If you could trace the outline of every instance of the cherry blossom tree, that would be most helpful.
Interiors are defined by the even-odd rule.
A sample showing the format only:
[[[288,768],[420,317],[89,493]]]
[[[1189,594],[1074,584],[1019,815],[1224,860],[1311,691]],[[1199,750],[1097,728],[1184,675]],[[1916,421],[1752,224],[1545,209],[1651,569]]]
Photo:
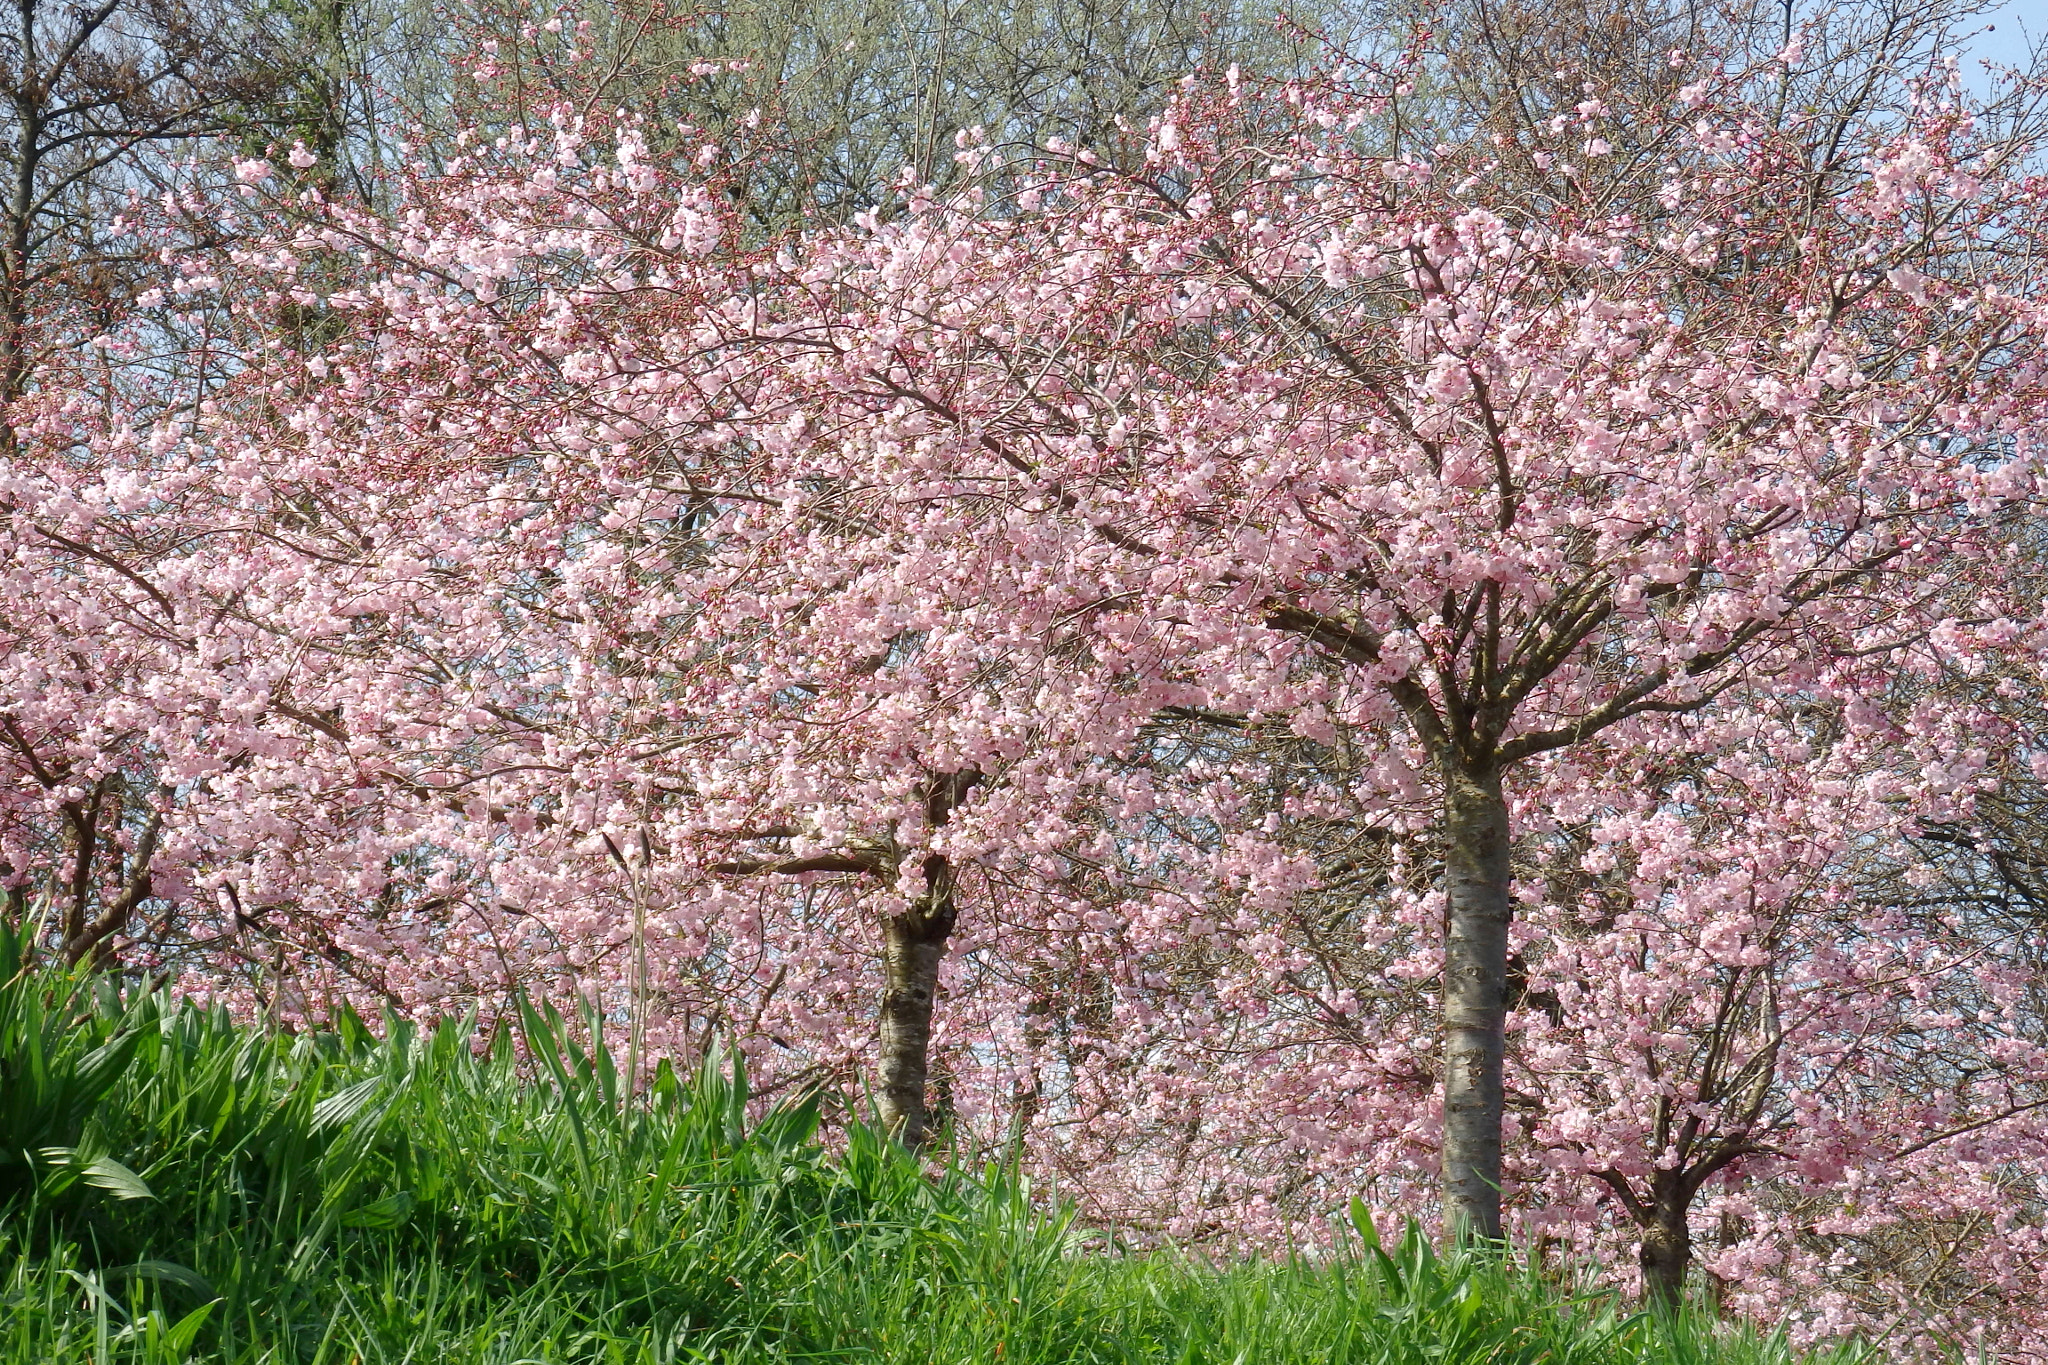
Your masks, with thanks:
[[[1439,785],[1444,859],[1444,1180],[1449,1219],[1497,1236],[1512,849],[1506,774],[1617,729],[1653,743],[1654,718],[1703,711],[1734,697],[1828,689],[1848,662],[1931,645],[1959,656],[2009,649],[2033,613],[1969,567],[1999,562],[2001,512],[2032,495],[2038,373],[2024,266],[2036,249],[2025,145],[1988,139],[1931,84],[1908,119],[1851,148],[1831,130],[1747,103],[1764,74],[1707,72],[1671,107],[1612,108],[1597,91],[1555,128],[1549,185],[1506,176],[1489,144],[1390,161],[1359,142],[1379,103],[1330,88],[1195,97],[1153,127],[1142,169],[1116,173],[1081,154],[1005,215],[935,205],[862,238],[812,241],[796,272],[859,298],[819,312],[799,287],[776,324],[798,385],[776,399],[837,473],[886,454],[920,463],[956,498],[1009,497],[1060,535],[1070,597],[1150,645],[1163,699],[1260,707],[1258,676],[1287,654],[1275,634],[1336,654],[1369,683],[1344,720],[1412,734]],[[1578,168],[1623,158],[1654,191],[1626,199]]]
[[[133,966],[192,948],[242,957],[305,1010],[321,991],[362,992],[411,1009],[538,982],[632,1010],[637,1036],[652,996],[671,1049],[713,1025],[802,1054],[842,1080],[858,1052],[839,1010],[860,1018],[860,964],[878,957],[883,980],[877,1098],[883,1121],[913,1145],[923,1139],[932,1008],[957,913],[958,867],[1041,813],[1028,736],[976,718],[981,697],[1032,684],[1004,659],[925,644],[912,588],[944,564],[905,557],[902,539],[872,538],[836,561],[805,550],[822,525],[857,526],[859,497],[815,480],[802,499],[721,452],[736,440],[772,448],[775,434],[737,436],[730,414],[740,398],[721,339],[762,256],[741,244],[720,183],[731,171],[708,145],[704,173],[658,174],[630,121],[594,156],[585,124],[564,110],[547,140],[510,135],[428,181],[397,222],[327,203],[307,185],[313,154],[241,163],[223,216],[273,214],[277,231],[210,272],[191,260],[177,287],[223,306],[251,361],[184,424],[161,423],[147,438],[73,402],[49,408],[18,501],[40,530],[19,588],[75,581],[81,617],[40,621],[24,599],[15,658],[34,669],[111,612],[136,629],[134,666],[46,687],[20,751],[41,790],[72,776],[37,764],[47,751],[168,772],[157,816],[178,835],[143,884],[65,951],[127,935]],[[14,806],[23,866],[54,849],[44,796]],[[112,744],[82,719],[126,708],[179,721]],[[275,319],[316,305],[335,321],[317,354]],[[1040,846],[1076,841],[1068,827],[1040,823]],[[958,686],[967,695],[934,714],[928,696]],[[131,923],[142,898],[159,911],[148,933]]]
[[[662,167],[633,127],[559,109],[539,132],[477,141],[384,220],[309,199],[281,165],[249,163],[228,206],[266,231],[235,260],[177,275],[239,318],[247,367],[204,406],[151,432],[54,400],[6,471],[17,507],[6,660],[37,708],[6,799],[23,850],[130,749],[165,774],[147,901],[169,947],[265,959],[271,1009],[359,990],[426,1011],[532,984],[581,993],[667,1051],[732,1031],[779,1083],[874,1081],[884,1120],[915,1143],[935,1110],[1064,1174],[1103,1220],[1168,1235],[1283,1240],[1356,1190],[1471,1232],[1634,1243],[1651,1292],[1679,1292],[1702,1220],[1719,1220],[1706,1261],[1730,1302],[1807,1321],[1964,1333],[1912,1297],[1961,1267],[2018,1322],[2037,1302],[2038,1198],[2011,1174],[2041,1153],[2042,1044],[2025,968],[1952,924],[1853,894],[1853,873],[1973,814],[2033,738],[1986,708],[1925,698],[1944,675],[2036,668],[2042,607],[2016,566],[2036,489],[2042,389],[2033,134],[1966,108],[1939,71],[1849,123],[1784,112],[1792,50],[1753,70],[1675,52],[1673,97],[1595,88],[1529,145],[1392,142],[1412,67],[1272,88],[1200,79],[1122,149],[1051,149],[1031,179],[941,201],[908,182],[893,212],[756,244],[739,236],[724,180],[734,152],[700,139]],[[1915,1227],[1955,1228],[1918,1289],[1859,1269],[1849,1248]],[[283,300],[346,320],[316,352],[274,332]]]

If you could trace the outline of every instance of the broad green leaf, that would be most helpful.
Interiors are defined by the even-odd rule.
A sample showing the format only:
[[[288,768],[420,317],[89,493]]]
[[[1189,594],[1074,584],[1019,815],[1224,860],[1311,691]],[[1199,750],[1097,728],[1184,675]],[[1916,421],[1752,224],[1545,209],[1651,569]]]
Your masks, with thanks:
[[[365,1109],[376,1096],[385,1081],[382,1076],[374,1076],[339,1091],[319,1101],[312,1110],[311,1125],[316,1132],[345,1125]]]
[[[106,1279],[137,1278],[178,1285],[210,1300],[217,1296],[217,1290],[207,1279],[187,1267],[171,1261],[156,1259],[145,1259],[104,1272]]]
[[[338,1221],[341,1226],[353,1228],[392,1228],[402,1224],[415,1206],[416,1200],[410,1192],[400,1191],[341,1215]]]
[[[1352,1224],[1367,1247],[1377,1250],[1381,1247],[1381,1241],[1370,1210],[1365,1204],[1361,1197],[1354,1195],[1349,1204],[1349,1216]]]

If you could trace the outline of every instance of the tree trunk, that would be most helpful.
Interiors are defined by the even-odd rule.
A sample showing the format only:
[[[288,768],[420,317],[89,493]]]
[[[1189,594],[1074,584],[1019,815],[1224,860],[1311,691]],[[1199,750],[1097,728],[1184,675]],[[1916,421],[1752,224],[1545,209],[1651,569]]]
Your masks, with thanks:
[[[880,1063],[879,1115],[884,1128],[903,1145],[916,1151],[926,1143],[926,1089],[932,1018],[939,973],[956,916],[950,867],[937,856],[924,860],[930,888],[919,906],[890,919],[886,927],[885,984],[879,1019]]]
[[[1645,1296],[1651,1303],[1674,1309],[1682,1302],[1684,1284],[1691,1258],[1691,1243],[1687,1212],[1689,1199],[1679,1170],[1660,1170],[1654,1175],[1648,1221],[1644,1224],[1639,1249],[1639,1265],[1643,1278]]]
[[[908,1149],[920,1150],[928,1140],[926,1093],[931,1026],[939,973],[957,917],[956,871],[946,855],[931,852],[921,862],[927,888],[916,906],[887,922],[885,949],[885,982],[879,1022],[880,1066],[879,1116],[885,1129]],[[973,767],[935,776],[923,789],[927,820],[933,829],[943,827],[983,775]]]
[[[1510,913],[1508,816],[1499,771],[1491,766],[1474,771],[1446,758],[1444,821],[1447,901],[1446,954],[1443,977],[1444,1069],[1442,1174],[1445,1227],[1449,1236],[1497,1239],[1501,1236],[1501,1146],[1505,1004]]]

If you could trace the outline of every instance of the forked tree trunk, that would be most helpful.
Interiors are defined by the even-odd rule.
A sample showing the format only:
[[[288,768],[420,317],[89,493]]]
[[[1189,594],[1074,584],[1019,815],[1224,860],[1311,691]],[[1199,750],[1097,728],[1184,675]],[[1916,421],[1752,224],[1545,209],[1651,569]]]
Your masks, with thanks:
[[[1444,1219],[1449,1236],[1497,1239],[1501,1236],[1501,1196],[1504,1033],[1509,921],[1509,822],[1499,771],[1490,766],[1472,772],[1450,757],[1443,760],[1447,922],[1443,979],[1444,1067],[1442,1175]]]

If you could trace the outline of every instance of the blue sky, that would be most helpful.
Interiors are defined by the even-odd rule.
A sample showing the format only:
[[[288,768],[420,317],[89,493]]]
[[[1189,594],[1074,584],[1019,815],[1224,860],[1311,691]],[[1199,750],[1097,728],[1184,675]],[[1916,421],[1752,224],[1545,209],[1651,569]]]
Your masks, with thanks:
[[[1989,22],[1995,25],[1995,31],[1978,35],[1969,48],[1971,55],[1984,59],[2018,65],[2022,62],[2029,42],[2039,43],[2048,33],[2048,0],[2010,0]],[[1974,62],[1967,67],[1974,69]]]

